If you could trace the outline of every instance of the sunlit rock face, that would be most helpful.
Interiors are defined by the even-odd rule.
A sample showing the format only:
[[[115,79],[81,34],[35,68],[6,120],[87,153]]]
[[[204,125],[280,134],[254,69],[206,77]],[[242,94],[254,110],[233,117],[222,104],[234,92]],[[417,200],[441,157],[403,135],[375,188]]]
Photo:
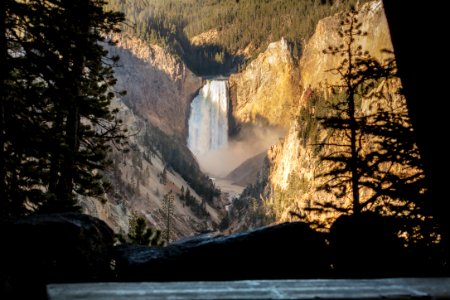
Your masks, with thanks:
[[[289,127],[300,97],[299,86],[298,69],[292,56],[291,47],[284,38],[280,41],[271,43],[266,50],[262,53],[241,72],[230,76],[230,94],[232,106],[232,113],[235,120],[240,124],[258,124]]]
[[[310,143],[302,144],[298,137],[302,135],[302,124],[293,123],[288,134],[279,145],[271,149],[269,156],[271,164],[269,178],[270,185],[275,192],[269,197],[273,203],[276,221],[285,221],[291,218],[291,211],[306,215],[309,220],[328,225],[340,215],[334,212],[329,214],[308,212],[312,202],[320,203],[324,201],[334,199],[330,193],[316,191],[321,182],[318,176],[326,166],[320,160],[320,156]],[[338,46],[343,42],[337,31],[344,14],[340,13],[333,16],[320,20],[313,35],[305,45],[299,64],[299,83],[301,91],[300,101],[297,107],[298,111],[309,102],[311,95],[315,93],[326,99],[330,96],[329,86],[338,83],[339,77],[336,73],[328,71],[338,66],[343,58],[339,55],[326,55],[322,52],[330,46]],[[366,36],[356,38],[356,43],[369,52],[372,57],[380,61],[392,56],[384,49],[393,50],[388,26],[381,1],[372,1],[358,8],[358,19],[361,23],[361,31],[368,32]],[[378,91],[384,90],[389,94],[394,95],[398,88],[400,83],[395,80],[380,83]],[[362,104],[360,108],[362,114],[372,114],[376,106],[371,99]],[[318,129],[318,141],[324,141],[328,135],[326,131]],[[402,105],[404,98],[396,96],[392,98],[395,105]]]
[[[335,73],[328,71],[338,66],[343,58],[338,55],[326,55],[322,52],[330,46],[338,46],[343,42],[338,32],[344,13],[340,13],[320,20],[313,35],[302,47],[302,54],[298,62],[294,62],[288,42],[282,40],[272,44],[241,72],[230,77],[230,92],[233,114],[238,123],[256,123],[261,120],[271,124],[277,124],[289,129],[277,145],[270,147],[268,154],[269,167],[266,185],[262,197],[273,222],[279,222],[293,220],[291,212],[307,216],[308,220],[328,225],[339,216],[336,212],[312,214],[309,209],[312,203],[331,200],[332,194],[317,191],[320,182],[317,176],[325,166],[320,161],[320,156],[311,142],[303,142],[299,137],[304,135],[304,124],[297,122],[301,109],[308,105],[313,94],[326,100],[330,95],[329,86],[338,82],[339,78]],[[392,55],[383,49],[392,50],[389,30],[382,3],[378,0],[367,3],[358,8],[358,19],[362,24],[360,29],[368,34],[357,39],[356,43],[369,52],[372,57],[381,61]],[[380,83],[379,91],[384,90],[393,95],[398,88],[399,82],[392,81]],[[361,113],[370,114],[376,106],[371,99],[361,106]],[[319,141],[324,141],[329,134],[318,127],[314,133]],[[401,105],[404,100],[398,96],[394,100],[397,105]],[[314,107],[308,113],[313,117]]]
[[[228,142],[228,101],[227,82],[223,80],[208,80],[199,93],[194,99],[191,104],[191,110],[188,125],[188,147],[197,157],[209,153],[207,152],[218,150],[226,146]]]
[[[344,14],[341,13],[322,19],[318,23],[314,34],[306,44],[304,48],[300,62],[300,70],[301,86],[305,88],[318,89],[322,90],[329,84],[335,84],[339,77],[337,73],[329,71],[339,65],[342,60],[341,55],[324,55],[323,51],[330,46],[338,46],[342,43],[342,39],[339,35],[338,31],[343,15]],[[364,51],[368,51],[372,57],[382,61],[391,55],[382,50],[393,50],[388,24],[381,0],[367,3],[358,9],[358,19],[361,23],[361,31],[367,33],[367,35],[358,37],[356,43],[361,46]]]

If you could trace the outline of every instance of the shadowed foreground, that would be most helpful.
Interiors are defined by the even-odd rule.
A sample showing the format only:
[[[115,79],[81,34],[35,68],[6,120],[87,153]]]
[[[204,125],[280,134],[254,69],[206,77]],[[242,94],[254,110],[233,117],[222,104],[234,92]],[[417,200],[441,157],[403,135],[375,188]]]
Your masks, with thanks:
[[[92,299],[387,299],[450,299],[450,278],[397,278],[395,279],[348,280],[262,280],[219,282],[180,282],[158,283],[153,282],[133,283],[102,283],[80,284],[52,284],[47,287],[49,300]]]

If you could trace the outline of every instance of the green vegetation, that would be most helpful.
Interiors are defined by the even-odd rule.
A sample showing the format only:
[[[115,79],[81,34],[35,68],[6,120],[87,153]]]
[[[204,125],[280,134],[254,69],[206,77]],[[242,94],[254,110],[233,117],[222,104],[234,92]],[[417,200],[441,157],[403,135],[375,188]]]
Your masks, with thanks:
[[[260,200],[261,196],[262,195],[266,194],[265,189],[268,183],[269,169],[269,162],[267,157],[265,157],[262,169],[257,173],[256,180],[253,184],[249,184],[243,191],[240,196],[240,198],[252,198]]]
[[[128,144],[127,153],[120,151],[113,151],[108,155],[112,162],[113,160],[114,166],[108,169],[104,174],[107,179],[113,186],[108,192],[108,199],[122,206],[125,213],[126,207],[125,201],[132,201],[138,198],[143,199],[150,198],[149,191],[144,192],[148,187],[148,179],[151,175],[150,167],[146,163],[152,165],[154,160],[158,156],[164,164],[161,170],[157,174],[159,183],[163,185],[172,185],[171,174],[178,173],[188,184],[192,191],[193,190],[206,202],[212,203],[215,197],[220,196],[220,190],[217,189],[210,178],[202,173],[195,159],[184,143],[176,137],[168,135],[147,121],[140,121],[135,126],[141,130],[137,133],[136,140],[131,139]],[[191,210],[198,216],[203,217],[205,214],[196,200],[191,206]],[[152,187],[153,194],[158,198],[165,194],[157,186]],[[127,164],[130,167],[124,168]],[[128,172],[123,170],[128,168]]]
[[[170,242],[171,234],[172,230],[172,226],[171,219],[173,218],[174,210],[174,203],[175,197],[172,191],[171,191],[164,195],[162,203],[163,213],[165,220],[164,238],[167,244],[171,243]]]
[[[243,1],[229,0],[164,0],[109,0],[108,8],[123,12],[126,16],[127,22],[123,30],[144,40],[162,45],[184,60],[193,71],[201,75],[225,73],[255,57],[267,48],[268,44],[284,37],[291,42],[294,55],[298,56],[304,40],[310,37],[320,19],[346,9],[355,4],[356,0],[333,1],[329,0],[247,0]],[[219,31],[219,36],[207,44],[193,45],[190,40],[195,36],[210,30],[215,30]]]
[[[219,228],[223,230],[234,220],[246,220],[240,223],[247,225],[245,228],[240,228],[241,230],[253,228],[267,225],[275,221],[275,217],[270,210],[267,209],[265,197],[267,196],[270,191],[268,189],[269,177],[269,162],[266,156],[262,169],[257,175],[256,181],[245,188],[239,197],[234,199],[230,208],[229,214],[221,221]]]
[[[129,231],[127,235],[127,239],[125,239],[119,235],[119,240],[123,243],[129,242],[141,245],[152,246],[158,247],[163,246],[164,243],[161,238],[161,231],[153,229],[147,226],[145,217],[138,216],[136,212],[133,212],[129,219]]]
[[[36,0],[24,1],[4,0],[1,5],[0,20],[0,63],[1,67],[0,90],[0,216],[20,215],[35,211],[59,211],[75,209],[76,195],[101,196],[109,186],[103,180],[101,172],[108,164],[107,155],[112,142],[121,145],[123,138],[120,121],[115,118],[115,112],[108,107],[115,94],[112,89],[116,81],[113,75],[112,65],[117,61],[118,57],[108,57],[100,42],[109,42],[104,39],[110,32],[119,32],[119,23],[124,19],[122,14],[103,10],[105,1],[97,0],[63,1],[55,0]]]
[[[162,172],[159,174],[160,182],[161,184],[166,185],[167,183],[167,169],[168,168],[164,167]]]
[[[205,206],[205,202],[202,198],[202,202],[199,204],[196,198],[194,196],[193,197],[188,187],[185,191],[184,187],[182,187],[179,196],[180,200],[183,202],[183,206],[188,206],[194,214],[202,218],[205,218],[209,216],[209,214]]]
[[[341,93],[330,95],[326,100],[321,93],[314,91],[308,91],[309,96],[305,105],[300,108],[300,111],[297,117],[298,137],[302,143],[303,147],[313,147],[313,153],[318,156],[323,147],[324,141],[332,134],[332,130],[322,130],[324,129],[321,125],[321,120],[326,117],[330,117],[335,116],[335,111],[332,109],[334,105],[341,102],[345,95]]]

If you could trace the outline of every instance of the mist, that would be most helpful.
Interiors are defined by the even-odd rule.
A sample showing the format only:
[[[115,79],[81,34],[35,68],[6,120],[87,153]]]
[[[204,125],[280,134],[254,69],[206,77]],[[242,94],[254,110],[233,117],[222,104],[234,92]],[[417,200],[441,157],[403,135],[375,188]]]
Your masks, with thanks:
[[[201,169],[211,177],[222,178],[226,177],[229,173],[235,169],[248,159],[264,151],[266,151],[273,145],[278,143],[279,139],[285,135],[285,131],[279,128],[264,126],[248,126],[243,128],[237,136],[228,141],[228,145],[218,150],[208,152],[196,158],[201,168]]]

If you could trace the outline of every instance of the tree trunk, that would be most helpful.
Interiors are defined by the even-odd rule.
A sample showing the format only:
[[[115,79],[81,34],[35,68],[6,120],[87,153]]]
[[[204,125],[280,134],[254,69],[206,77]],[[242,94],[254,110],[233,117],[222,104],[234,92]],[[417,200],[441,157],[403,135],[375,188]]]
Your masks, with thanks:
[[[89,34],[89,20],[84,16],[76,16],[70,15],[67,20],[74,23],[70,27],[73,32],[70,32],[72,40],[70,41],[75,47],[69,51],[69,65],[73,65],[68,80],[73,79],[68,83],[70,86],[67,90],[71,95],[67,95],[70,102],[67,106],[67,117],[65,127],[65,143],[67,147],[66,154],[62,163],[61,180],[59,191],[59,201],[65,201],[70,205],[74,203],[74,181],[76,174],[77,157],[80,145],[80,110],[81,100],[83,96],[82,85],[84,74],[83,74],[86,62],[83,50],[88,48],[88,42],[85,37]],[[81,11],[88,6],[89,0],[84,0],[73,4],[68,4],[73,12]]]
[[[69,108],[66,124],[66,140],[67,150],[62,164],[62,168],[59,191],[58,200],[72,202],[73,200],[73,194],[74,186],[73,181],[75,174],[75,169],[76,157],[78,150],[79,144],[78,137],[80,118],[79,112],[79,108],[77,104],[77,97],[71,100],[72,102]]]
[[[80,101],[82,94],[80,83],[80,79],[83,75],[84,62],[84,58],[82,54],[76,54],[76,58],[73,59],[74,66],[72,72],[71,81],[69,84],[73,85],[69,88],[70,94],[68,97],[67,114],[65,126],[65,130],[64,143],[67,147],[63,153],[65,154],[61,165],[61,173],[60,177],[57,197],[60,202],[73,203],[74,199],[73,195],[74,187],[74,180],[76,173],[77,153],[78,155],[79,147],[80,107]]]
[[[353,202],[353,214],[359,214],[361,210],[360,204],[359,185],[359,181],[358,162],[359,158],[358,155],[358,151],[356,143],[357,135],[357,126],[355,114],[355,108],[354,93],[351,89],[348,99],[349,111],[350,138],[351,156],[350,161],[352,190]]]
[[[350,131],[350,143],[351,151],[350,164],[351,178],[352,198],[353,214],[359,214],[361,210],[359,188],[359,182],[360,178],[358,170],[358,161],[359,161],[357,145],[356,146],[357,132],[357,125],[355,113],[355,85],[352,81],[353,69],[354,64],[353,57],[352,46],[354,38],[353,29],[355,25],[353,17],[352,17],[350,22],[349,38],[346,51],[347,51],[348,66],[346,82],[347,82],[348,96],[347,100],[348,108],[348,112]]]
[[[59,182],[59,174],[61,166],[61,151],[59,143],[61,142],[61,128],[63,128],[63,124],[62,117],[61,113],[56,113],[55,119],[53,127],[52,134],[53,144],[51,148],[50,159],[50,165],[49,178],[48,189],[50,193],[56,195]]]

